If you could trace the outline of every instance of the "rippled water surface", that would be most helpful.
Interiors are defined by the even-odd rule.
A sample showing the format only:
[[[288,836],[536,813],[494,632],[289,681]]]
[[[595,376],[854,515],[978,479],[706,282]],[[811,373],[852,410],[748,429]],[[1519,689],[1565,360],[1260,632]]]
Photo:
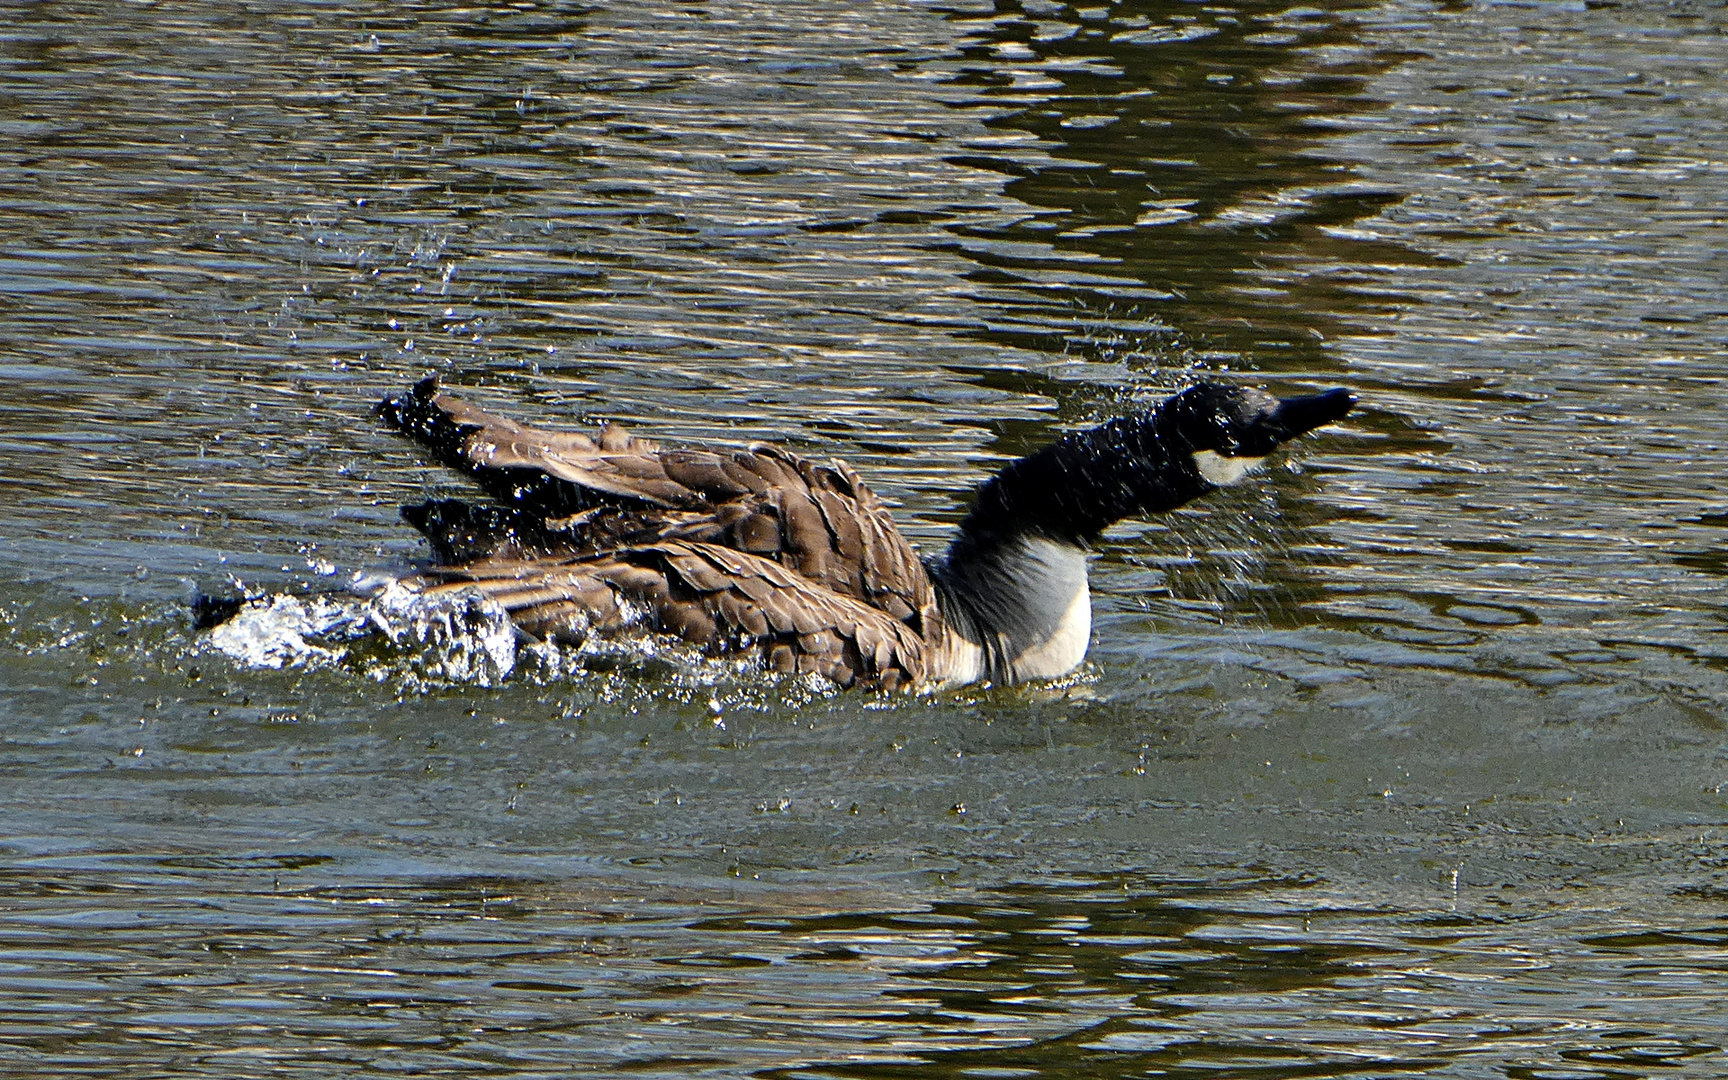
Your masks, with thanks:
[[[540,4],[36,4],[5,6],[0,68],[0,1064],[11,1075],[631,1075],[1623,1078],[1727,1073],[1728,653],[1725,365],[1728,16],[1707,4],[1240,3]],[[429,370],[496,410],[537,422],[616,418],[671,442],[776,440],[859,466],[926,550],[938,549],[975,483],[1005,458],[1208,374],[1287,391],[1345,384],[1363,405],[1257,482],[1112,534],[1096,565],[1092,662],[1064,684],[905,697],[842,694],[669,654],[542,658],[498,680],[436,648],[256,668],[216,652],[189,627],[193,588],[318,597],[425,555],[396,506],[462,487],[374,425],[370,404]]]

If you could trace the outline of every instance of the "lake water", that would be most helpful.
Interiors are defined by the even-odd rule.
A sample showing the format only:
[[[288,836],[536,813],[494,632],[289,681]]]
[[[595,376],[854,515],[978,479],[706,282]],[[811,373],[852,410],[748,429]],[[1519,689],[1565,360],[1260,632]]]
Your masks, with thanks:
[[[1560,1080],[1724,1075],[1728,1024],[1728,456],[1728,254],[1728,15],[1705,3],[968,3],[110,4],[10,5],[0,58],[0,1069],[13,1076],[568,1075],[1308,1077],[1412,1075]],[[194,588],[315,595],[425,555],[397,506],[461,488],[369,418],[372,402],[430,370],[494,410],[544,424],[616,418],[673,443],[774,440],[858,466],[925,550],[938,550],[976,482],[1007,458],[1210,373],[1287,393],[1343,384],[1362,406],[1256,482],[1111,534],[1094,571],[1096,626],[1089,666],[1063,684],[895,697],[835,692],[672,656],[613,655],[464,679],[428,653],[258,669],[213,651],[188,624]]]

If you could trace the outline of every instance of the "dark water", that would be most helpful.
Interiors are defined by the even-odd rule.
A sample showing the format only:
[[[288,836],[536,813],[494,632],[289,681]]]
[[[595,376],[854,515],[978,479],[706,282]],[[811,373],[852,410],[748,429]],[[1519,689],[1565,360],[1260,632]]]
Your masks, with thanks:
[[[1728,604],[1723,210],[1728,16],[1706,4],[1062,4],[6,5],[0,51],[0,1067],[11,1075],[629,1075],[1303,1077],[1424,1075],[1542,1080],[1723,1075],[1728,957]],[[674,441],[776,439],[859,466],[929,550],[993,462],[1210,372],[1283,391],[1347,384],[1364,407],[1254,485],[1113,535],[1096,567],[1093,662],[1066,684],[906,698],[834,693],[669,656],[526,664],[501,682],[455,677],[435,654],[255,669],[211,650],[187,626],[193,585],[316,594],[421,554],[396,505],[459,488],[369,421],[370,403],[429,369],[523,419],[618,418]]]

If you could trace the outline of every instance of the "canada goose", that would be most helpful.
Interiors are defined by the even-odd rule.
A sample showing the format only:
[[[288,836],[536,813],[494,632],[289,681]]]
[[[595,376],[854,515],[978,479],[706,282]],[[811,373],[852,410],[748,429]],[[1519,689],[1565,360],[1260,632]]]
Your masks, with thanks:
[[[424,444],[440,462],[469,474],[496,502],[480,506],[446,499],[403,508],[403,516],[430,540],[435,565],[402,580],[411,591],[432,594],[472,589],[501,605],[524,635],[567,643],[632,628],[673,634],[713,655],[759,655],[773,671],[818,673],[836,682],[892,689],[1016,682],[1065,674],[1083,661],[1091,630],[1086,558],[1091,544],[1110,524],[1130,515],[1168,511],[1245,475],[1281,443],[1346,415],[1356,400],[1344,389],[1280,400],[1262,391],[1202,382],[1153,407],[1071,435],[1004,468],[985,484],[945,555],[925,562],[900,534],[886,509],[847,464],[818,465],[769,444],[742,450],[667,450],[609,424],[594,436],[539,431],[490,414],[446,394],[430,376],[376,410],[389,425]]]

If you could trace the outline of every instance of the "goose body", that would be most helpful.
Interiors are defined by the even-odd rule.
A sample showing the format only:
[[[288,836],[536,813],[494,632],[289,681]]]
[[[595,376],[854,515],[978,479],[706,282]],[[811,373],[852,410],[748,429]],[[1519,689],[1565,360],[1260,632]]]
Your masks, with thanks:
[[[890,689],[1015,682],[1062,675],[1082,663],[1090,636],[1089,546],[1108,525],[1131,514],[1164,512],[1242,476],[1282,442],[1347,414],[1354,400],[1345,390],[1281,401],[1263,392],[1203,382],[1155,407],[1064,438],[1011,464],[986,483],[944,557],[925,562],[901,535],[888,512],[853,470],[840,461],[820,465],[768,444],[742,450],[668,449],[609,425],[594,435],[541,431],[492,415],[443,392],[431,377],[378,406],[383,420],[480,484],[491,503],[439,500],[404,508],[402,515],[430,541],[434,564],[402,582],[425,594],[472,589],[503,606],[523,635],[567,643],[635,629],[672,634],[714,655],[756,654],[774,671],[819,673],[837,683]]]

